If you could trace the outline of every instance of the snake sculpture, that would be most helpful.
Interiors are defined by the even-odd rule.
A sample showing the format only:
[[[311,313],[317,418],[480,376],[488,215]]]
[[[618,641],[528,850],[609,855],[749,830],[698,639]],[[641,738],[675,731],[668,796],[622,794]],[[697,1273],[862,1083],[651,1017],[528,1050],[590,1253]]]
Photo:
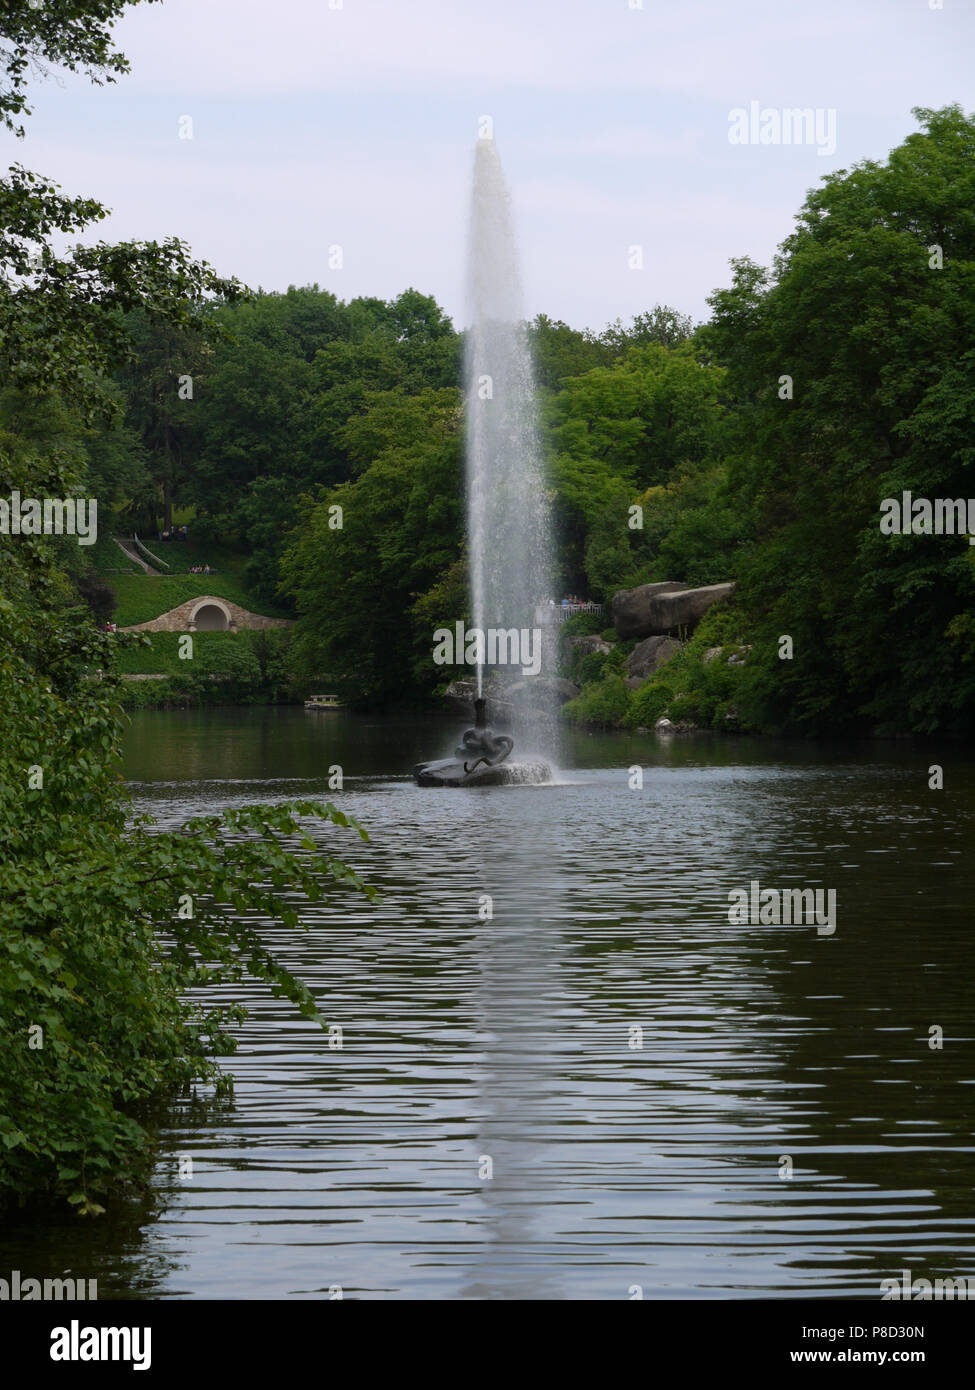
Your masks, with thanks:
[[[473,763],[464,762],[464,772],[469,775],[482,763],[492,767],[502,762],[511,754],[514,745],[512,737],[502,734],[496,734],[488,728],[470,728],[462,735],[462,746],[457,750],[459,755],[472,754],[479,755]]]

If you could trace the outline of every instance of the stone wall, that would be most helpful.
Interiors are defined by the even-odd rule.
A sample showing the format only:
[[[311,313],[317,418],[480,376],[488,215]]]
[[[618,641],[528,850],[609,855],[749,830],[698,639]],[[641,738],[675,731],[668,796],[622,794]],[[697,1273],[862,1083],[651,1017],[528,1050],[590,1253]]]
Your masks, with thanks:
[[[268,617],[251,612],[229,600],[209,595],[201,595],[185,602],[154,619],[119,629],[121,631],[175,632],[200,631],[193,619],[202,608],[214,607],[221,610],[226,620],[226,625],[220,628],[207,627],[201,630],[263,630],[293,626],[292,620]]]

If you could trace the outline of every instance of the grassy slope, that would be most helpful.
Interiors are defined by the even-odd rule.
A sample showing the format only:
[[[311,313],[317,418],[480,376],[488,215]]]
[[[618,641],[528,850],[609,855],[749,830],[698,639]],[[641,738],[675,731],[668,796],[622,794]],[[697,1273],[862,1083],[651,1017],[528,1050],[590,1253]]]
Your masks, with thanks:
[[[264,601],[255,600],[233,577],[217,574],[209,576],[179,575],[172,578],[151,576],[113,575],[107,577],[116,594],[115,621],[122,627],[149,621],[188,600],[202,595],[212,595],[232,601],[249,610],[269,616],[289,616],[283,610]]]
[[[85,548],[85,555],[99,572],[105,575],[110,584],[117,577],[113,571],[122,571],[126,573],[139,574],[144,573],[134,562],[130,560],[108,535],[100,535],[94,545]]]
[[[216,546],[196,545],[193,541],[161,543],[153,539],[145,541],[150,551],[171,565],[171,572],[158,576],[145,574],[134,567],[127,573],[106,573],[107,569],[126,563],[124,555],[112,541],[106,538],[94,548],[98,553],[92,557],[116,595],[115,621],[123,627],[148,621],[192,598],[210,594],[236,603],[250,611],[273,617],[291,616],[286,608],[256,597],[248,591],[244,579],[247,556]],[[187,572],[191,565],[209,563],[215,571],[209,575],[194,575]]]
[[[193,663],[178,656],[179,633],[145,633],[152,646],[138,646],[132,650],[119,652],[118,669],[127,674],[157,674],[164,673],[174,676],[181,676],[193,672]],[[198,656],[204,646],[239,642],[241,635],[227,632],[192,633],[194,657]]]

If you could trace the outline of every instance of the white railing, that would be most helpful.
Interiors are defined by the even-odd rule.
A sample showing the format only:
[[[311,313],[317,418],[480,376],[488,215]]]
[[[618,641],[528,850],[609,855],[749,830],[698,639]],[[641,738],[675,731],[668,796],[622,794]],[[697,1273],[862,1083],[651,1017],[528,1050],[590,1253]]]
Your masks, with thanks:
[[[601,615],[603,611],[603,604],[589,602],[577,604],[555,604],[556,622],[563,622],[579,613],[588,613],[596,615]]]
[[[152,552],[149,549],[141,540],[135,531],[133,531],[133,541],[138,550],[146,556],[157,566],[162,570],[168,571],[170,567],[169,563],[161,559]]]

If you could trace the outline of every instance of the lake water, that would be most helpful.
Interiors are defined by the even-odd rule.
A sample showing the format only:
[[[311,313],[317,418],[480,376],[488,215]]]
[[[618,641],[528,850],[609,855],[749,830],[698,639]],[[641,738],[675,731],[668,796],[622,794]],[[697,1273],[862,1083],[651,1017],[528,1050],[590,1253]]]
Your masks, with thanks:
[[[124,763],[136,805],[166,825],[231,804],[310,796],[331,798],[369,829],[369,844],[334,826],[314,832],[382,892],[377,904],[344,892],[304,909],[305,930],[267,929],[269,943],[311,988],[343,1047],[260,987],[247,986],[234,1100],[207,1114],[181,1110],[166,1138],[152,1200],[99,1222],[15,1227],[0,1244],[7,1269],[99,1278],[99,1297],[322,1297],[340,1287],[346,1298],[628,1298],[637,1284],[645,1297],[879,1296],[881,1278],[975,1275],[975,1042],[972,1019],[975,786],[972,763],[950,749],[610,735],[568,737],[559,785],[472,791],[415,788],[412,763],[450,751],[458,725],[276,709],[136,713]],[[837,928],[729,923],[730,890],[766,886],[835,889]],[[928,789],[930,763],[944,763],[945,790]],[[329,767],[340,764],[343,791],[326,790]]]

